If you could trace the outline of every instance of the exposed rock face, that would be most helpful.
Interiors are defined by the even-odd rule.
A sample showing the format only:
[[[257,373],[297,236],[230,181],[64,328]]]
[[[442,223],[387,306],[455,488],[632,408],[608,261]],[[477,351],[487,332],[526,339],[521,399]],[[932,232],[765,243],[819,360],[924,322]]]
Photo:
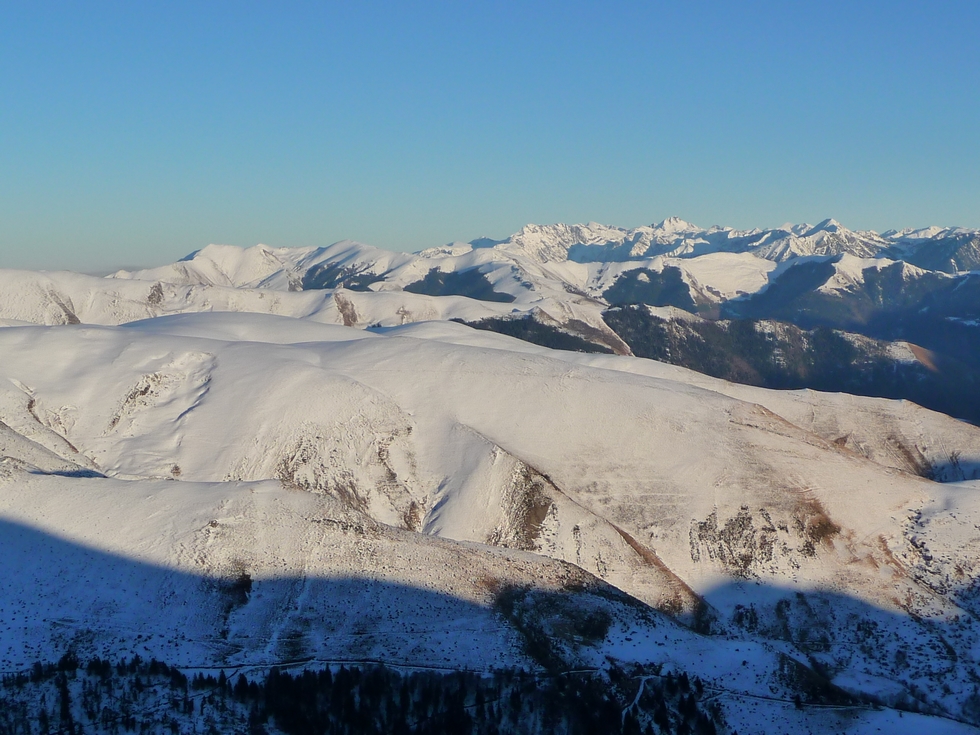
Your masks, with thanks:
[[[787,519],[781,513],[777,522],[765,508],[759,508],[754,515],[747,506],[741,506],[737,514],[720,525],[715,510],[704,521],[693,521],[690,533],[691,557],[695,563],[714,562],[733,577],[746,579],[774,573],[786,568],[799,569],[801,558],[814,558],[817,553],[817,545],[830,542],[842,530],[826,514],[816,500],[799,503],[795,513]]]

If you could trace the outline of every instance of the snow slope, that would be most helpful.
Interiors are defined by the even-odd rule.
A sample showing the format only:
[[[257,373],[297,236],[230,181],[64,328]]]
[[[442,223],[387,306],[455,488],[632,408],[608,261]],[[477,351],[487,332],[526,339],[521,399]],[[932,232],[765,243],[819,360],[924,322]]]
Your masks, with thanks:
[[[894,712],[858,707],[795,709],[790,701],[795,690],[780,675],[792,662],[770,645],[745,640],[704,638],[636,605],[575,567],[517,551],[451,542],[381,526],[328,498],[286,489],[276,482],[206,484],[24,476],[0,464],[0,550],[0,614],[5,623],[0,643],[0,661],[6,670],[22,670],[31,662],[71,648],[80,656],[142,656],[193,669],[257,670],[279,663],[381,662],[424,669],[487,669],[491,666],[537,666],[525,653],[521,634],[494,609],[494,595],[504,587],[533,590],[534,607],[557,649],[576,666],[600,666],[609,655],[623,662],[640,661],[699,676],[722,702],[730,727],[744,733],[765,724],[823,729],[846,725],[851,732],[871,732],[887,723],[897,732],[930,725],[937,732],[974,732],[971,728],[946,720],[907,715],[904,723]],[[597,612],[606,614],[611,628],[601,642],[567,635],[567,625]]]
[[[16,669],[74,646],[89,653],[152,655],[186,667],[208,663],[260,666],[286,660],[385,660],[446,667],[541,666],[528,652],[528,619],[551,642],[565,666],[603,666],[607,656],[696,673],[718,692],[733,729],[868,731],[923,727],[923,720],[870,709],[798,710],[791,701],[815,682],[898,707],[980,723],[980,693],[976,688],[980,529],[980,430],[906,402],[741,386],[629,355],[630,349],[601,319],[612,289],[629,281],[643,299],[678,286],[701,313],[765,290],[801,262],[832,272],[817,290],[835,295],[863,289],[867,275],[902,260],[902,279],[920,279],[938,261],[948,273],[971,261],[979,232],[948,228],[886,233],[852,232],[833,220],[766,230],[705,229],[673,218],[633,230],[597,225],[530,225],[506,240],[480,239],[407,255],[346,241],[320,249],[209,246],[170,266],[106,277],[0,270],[0,618],[0,666]],[[559,352],[449,322],[527,316],[607,347],[615,356]],[[581,635],[579,609],[608,615],[609,630],[597,640]],[[527,619],[508,618],[499,608],[500,594],[520,589]],[[666,305],[652,308],[672,318],[698,318]],[[960,725],[930,716],[928,727]]]
[[[552,284],[550,295],[533,292],[519,286],[513,289],[523,297],[511,303],[485,301],[454,295],[435,297],[393,288],[381,291],[354,291],[342,288],[294,292],[263,288],[241,288],[209,283],[180,284],[162,280],[150,281],[116,278],[106,279],[65,272],[52,273],[0,270],[0,321],[4,324],[94,324],[113,325],[171,314],[206,312],[241,312],[287,316],[323,323],[365,327],[371,325],[393,326],[416,321],[460,319],[467,321],[511,315],[532,314],[546,322],[587,330],[590,337],[605,342],[613,351],[628,352],[628,348],[600,318],[604,304],[583,294],[569,293],[562,284]],[[508,265],[505,275],[513,275]]]
[[[506,578],[521,586],[577,567],[712,636],[655,653],[729,687],[742,660],[756,672],[742,683],[761,696],[778,681],[777,653],[809,666],[812,661],[848,691],[950,713],[967,712],[973,692],[970,676],[979,653],[972,621],[980,611],[970,591],[976,586],[977,488],[967,482],[957,490],[922,479],[902,457],[963,463],[980,457],[977,430],[930,412],[894,402],[798,392],[787,394],[726,384],[677,368],[631,358],[560,353],[449,323],[427,323],[365,331],[274,316],[200,313],[146,320],[120,327],[8,327],[0,330],[0,419],[22,436],[32,424],[45,450],[11,436],[3,496],[12,538],[38,532],[141,565],[125,594],[177,585],[189,609],[221,609],[221,598],[243,599],[234,586],[199,588],[201,578],[235,579],[237,558],[255,551],[246,568],[252,580],[299,576],[363,578],[379,567],[393,569],[391,580],[414,589],[431,580],[444,596],[488,608],[493,592],[474,590],[481,578]],[[200,640],[210,640],[223,655],[258,656],[238,635],[270,639],[275,615],[250,599],[244,609],[197,631],[192,655],[203,656]],[[413,551],[368,551],[355,565],[348,550],[323,556],[335,543],[315,514],[377,530],[389,545]],[[577,660],[654,655],[624,629],[616,640],[615,625],[605,648],[576,650]],[[439,653],[446,665],[473,665],[480,650],[509,651],[506,630],[484,646]],[[64,468],[46,452],[110,476],[105,480],[51,476]],[[323,600],[301,615],[315,631],[339,613]],[[277,583],[268,588],[272,608],[308,610]],[[97,593],[78,621],[64,625],[73,637],[89,626],[102,597]],[[449,556],[462,554],[450,541],[471,543],[473,569],[463,573]],[[399,602],[398,612],[371,625],[383,631],[418,614]],[[406,645],[404,637],[367,648],[371,656],[389,656]],[[179,616],[159,633],[167,644],[192,622]],[[347,644],[334,642],[310,655],[339,657]],[[180,570],[180,581],[155,581],[158,568]],[[520,577],[514,558],[546,566]],[[33,632],[8,642],[8,661]],[[102,646],[132,644],[106,632]],[[55,607],[79,607],[48,591]],[[427,642],[418,656],[436,656],[435,642]],[[31,608],[23,590],[8,598]],[[672,622],[670,636],[694,635]],[[487,554],[504,565],[486,572]],[[755,652],[732,659],[731,647]],[[235,645],[222,649],[222,630]],[[417,551],[423,561],[402,562]]]
[[[0,615],[6,624],[0,644],[0,662],[5,670],[22,669],[71,646],[80,655],[149,655],[183,667],[266,665],[299,659],[334,660],[380,660],[422,666],[484,669],[493,665],[534,665],[521,650],[519,636],[492,611],[493,584],[526,586],[574,597],[577,604],[606,608],[621,616],[623,604],[593,595],[604,587],[576,568],[524,553],[458,544],[382,526],[326,497],[285,488],[278,482],[204,484],[167,481],[72,480],[27,474],[0,466],[2,537]]]
[[[281,248],[210,245],[173,264],[98,279],[69,273],[31,273],[0,270],[0,321],[46,324],[116,324],[174,313],[209,311],[269,313],[353,326],[392,325],[429,320],[507,318],[527,316],[622,355],[631,349],[604,323],[601,314],[609,305],[640,302],[656,306],[675,306],[714,317],[728,303],[760,294],[799,264],[829,262],[832,270],[826,282],[812,286],[822,292],[840,295],[861,291],[868,268],[881,270],[903,257],[903,279],[916,282],[936,267],[951,272],[974,267],[980,233],[953,228],[887,233],[853,232],[832,219],[816,225],[789,225],[770,230],[704,229],[673,217],[650,227],[626,229],[591,223],[584,225],[529,225],[506,240],[483,239],[433,248],[415,254],[390,252],[348,240],[318,248]]]

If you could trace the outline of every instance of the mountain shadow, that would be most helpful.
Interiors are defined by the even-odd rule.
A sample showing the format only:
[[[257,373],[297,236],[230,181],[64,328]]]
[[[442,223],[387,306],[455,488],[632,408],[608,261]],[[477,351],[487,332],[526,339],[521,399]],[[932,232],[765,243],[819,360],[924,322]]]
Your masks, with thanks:
[[[450,320],[480,330],[489,331],[513,337],[548,348],[580,352],[612,354],[612,350],[608,347],[562,330],[555,326],[542,323],[529,313],[518,318],[498,317],[488,317],[480,320],[468,322],[461,319]]]
[[[204,688],[244,704],[238,712],[263,709],[274,718],[285,717],[269,707],[269,696],[297,702],[306,696],[308,717],[342,716],[344,704],[331,698],[339,665],[363,671],[358,677],[385,680],[379,666],[433,673],[424,718],[437,717],[427,730],[419,717],[410,732],[450,732],[438,727],[445,712],[466,712],[457,732],[476,733],[481,695],[485,722],[512,711],[519,717],[499,732],[514,732],[522,712],[555,732],[581,732],[570,724],[578,699],[611,703],[619,714],[607,732],[638,732],[651,723],[677,731],[711,732],[719,711],[698,705],[705,691],[750,705],[761,697],[746,694],[738,678],[709,679],[713,649],[723,670],[741,641],[776,642],[771,685],[787,693],[761,699],[809,707],[866,708],[877,700],[890,706],[978,722],[980,699],[969,673],[976,664],[964,655],[976,646],[972,620],[938,622],[887,612],[847,595],[782,589],[765,583],[739,582],[709,591],[708,600],[725,613],[725,634],[716,639],[685,631],[615,588],[572,585],[557,591],[485,581],[491,600],[486,606],[426,588],[387,581],[374,576],[258,579],[244,558],[221,574],[195,574],[97,550],[7,519],[0,522],[0,665],[6,673],[0,693],[7,713],[24,712],[22,692],[36,671],[36,684],[51,683],[50,703],[92,694],[94,682],[69,686],[70,661],[95,663],[86,675],[99,678],[124,658],[134,702],[149,688],[134,660],[166,662],[155,674],[178,682],[171,669],[247,673],[265,684],[205,683]],[[695,639],[710,644],[695,660],[705,682],[696,683],[670,663]],[[278,694],[268,691],[274,667],[294,667],[320,673],[293,677]],[[588,650],[616,651],[637,637],[646,653],[618,663]],[[457,671],[483,671],[508,692],[503,699]],[[377,712],[382,719],[417,701],[412,697],[391,700]],[[61,716],[82,720],[81,710],[64,704]],[[554,680],[562,686],[526,685],[528,672],[534,681]],[[85,723],[85,731],[112,731],[95,721]],[[598,676],[576,685],[572,671]],[[166,700],[169,706],[189,706],[179,694]],[[879,679],[851,676],[851,672],[877,671]],[[681,642],[677,651],[662,647],[669,637]],[[398,679],[399,687],[424,684]]]
[[[937,352],[976,370],[980,370],[980,274],[974,273],[952,276],[934,272],[913,274],[900,262],[881,268],[865,268],[860,282],[845,290],[818,290],[834,273],[833,261],[808,261],[789,268],[765,290],[747,297],[726,302],[721,308],[721,317],[728,319],[774,320],[792,323],[804,329],[827,327],[861,334],[872,338],[891,341],[908,341]]]
[[[643,304],[653,306],[673,306],[694,313],[698,310],[688,284],[683,281],[681,269],[673,266],[665,266],[660,273],[643,267],[626,271],[619,275],[613,284],[603,292],[602,297],[611,306],[618,306],[630,304]]]
[[[741,319],[721,321],[663,319],[642,308],[624,307],[603,312],[603,320],[628,344],[635,355],[670,363],[733,382],[775,389],[810,389],[892,399],[907,399],[925,407],[980,424],[980,371],[958,360],[936,354],[931,355],[929,362],[897,360],[886,343],[852,338],[824,325],[807,330],[790,323]]]
[[[885,257],[908,262],[921,268],[954,274],[958,272],[976,270],[980,269],[980,237],[975,232],[955,233],[939,240],[928,240],[914,247],[894,247],[884,252]]]
[[[243,557],[221,574],[195,574],[94,549],[10,520],[0,520],[0,663],[0,732],[33,732],[25,723],[60,732],[181,731],[179,725],[208,713],[237,733],[248,717],[250,733],[269,720],[286,733],[332,732],[343,723],[356,732],[491,733],[522,731],[530,722],[543,731],[632,733],[654,721],[675,729],[686,722],[716,733],[717,708],[697,705],[705,691],[671,677],[669,686],[651,685],[641,698],[635,675],[660,675],[661,667],[632,664],[630,673],[596,655],[579,656],[576,652],[603,646],[613,627],[663,630],[666,619],[627,595],[602,583],[592,591],[576,581],[559,590],[482,579],[490,602],[481,604],[427,588],[381,580],[371,568],[363,576],[258,578]]]
[[[200,572],[156,564],[111,553],[71,541],[18,522],[0,520],[0,670],[18,670],[36,660],[52,661],[69,651],[80,657],[143,656],[187,668],[284,665],[291,662],[380,663],[436,670],[483,670],[511,666],[556,673],[603,657],[599,652],[613,628],[674,626],[662,614],[573,566],[543,558],[530,564],[563,581],[539,585],[527,574],[528,560],[515,559],[515,575],[498,566],[483,566],[468,546],[459,548],[461,569],[480,577],[464,585],[459,596],[438,589],[427,579],[444,574],[447,586],[457,573],[435,568],[416,584],[388,579],[370,561],[380,539],[399,553],[413,554],[426,563],[425,545],[441,552],[430,560],[444,560],[458,543],[414,533],[338,520],[309,521],[330,526],[329,544],[342,545],[353,559],[364,558],[363,570],[335,576],[266,576],[243,548],[237,557],[194,551],[193,559]],[[487,547],[487,554],[518,554]],[[203,535],[211,539],[210,524]]]
[[[727,582],[705,592],[703,596],[735,634],[751,639],[785,642],[802,653],[809,665],[807,671],[796,671],[799,686],[817,697],[827,684],[874,704],[940,716],[973,724],[980,724],[980,691],[974,672],[976,663],[968,653],[974,649],[978,591],[976,585],[964,585],[950,596],[967,611],[963,617],[931,619],[888,611],[835,590],[801,589],[760,580]],[[884,675],[889,683],[879,680],[878,692],[869,691],[868,682]]]
[[[457,295],[485,301],[508,303],[515,301],[515,297],[511,294],[495,291],[487,276],[474,267],[462,271],[444,272],[432,267],[422,280],[406,285],[403,290],[413,293],[434,296],[442,296]]]
[[[302,280],[302,290],[313,290],[332,289],[341,287],[354,291],[368,291],[371,284],[385,280],[383,275],[379,275],[349,266],[342,266],[338,264],[329,262],[319,264],[308,269],[304,274]]]

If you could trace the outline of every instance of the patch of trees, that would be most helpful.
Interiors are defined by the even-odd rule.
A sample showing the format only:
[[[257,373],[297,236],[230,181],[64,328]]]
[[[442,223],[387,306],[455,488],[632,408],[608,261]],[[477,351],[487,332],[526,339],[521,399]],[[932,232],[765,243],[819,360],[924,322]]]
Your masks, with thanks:
[[[188,679],[182,672],[156,660],[146,661],[137,656],[114,663],[95,657],[83,666],[73,653],[67,653],[55,664],[35,663],[29,671],[5,675],[0,682],[0,735],[12,735],[105,733],[115,735],[125,732],[180,733],[177,715],[186,720],[194,715],[194,702],[189,698]]]
[[[336,670],[308,670],[294,674],[273,669],[262,682],[250,681],[243,676],[225,685],[235,699],[249,707],[253,732],[261,732],[267,722],[287,734],[368,733],[471,735],[536,732],[579,734],[604,733],[717,733],[719,724],[717,712],[700,704],[704,686],[685,675],[663,677],[628,673],[614,666],[606,674],[576,673],[539,677],[523,671],[503,670],[490,674],[417,672],[405,674],[380,666],[349,669],[343,666]]]
[[[0,735],[108,733],[248,733],[252,735],[313,735],[391,733],[395,734],[496,735],[541,732],[571,735],[598,733],[713,735],[723,728],[717,708],[703,700],[704,688],[700,681],[685,674],[661,676],[659,668],[634,666],[628,670],[613,665],[597,672],[556,672],[539,676],[520,669],[474,672],[400,671],[380,665],[328,666],[291,672],[279,669],[232,674],[199,671],[190,677],[163,663],[135,658],[114,663],[96,657],[83,666],[70,654],[56,664],[37,664],[30,671],[4,677],[0,689]]]

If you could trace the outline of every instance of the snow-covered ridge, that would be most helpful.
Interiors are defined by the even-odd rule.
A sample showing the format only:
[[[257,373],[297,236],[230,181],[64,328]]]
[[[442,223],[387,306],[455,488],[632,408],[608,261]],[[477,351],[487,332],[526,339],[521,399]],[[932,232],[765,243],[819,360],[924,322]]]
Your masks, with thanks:
[[[0,514],[4,525],[0,609],[12,624],[0,633],[0,660],[14,669],[74,641],[84,655],[136,650],[190,664],[259,665],[303,655],[326,659],[356,656],[465,667],[537,664],[522,651],[518,632],[492,607],[500,586],[534,589],[609,615],[610,627],[599,640],[561,643],[569,665],[600,666],[606,657],[657,662],[748,697],[794,696],[781,671],[817,660],[835,683],[897,703],[910,696],[928,697],[930,711],[960,713],[971,695],[976,658],[976,599],[959,594],[979,579],[976,483],[943,486],[921,479],[921,466],[980,467],[980,430],[906,403],[800,391],[788,393],[734,385],[650,360],[555,351],[444,321],[360,330],[273,315],[208,313],[171,315],[118,326],[4,327],[0,337]],[[719,635],[696,635],[685,623]]]
[[[643,259],[658,255],[678,257],[694,257],[712,252],[744,252],[779,262],[802,255],[837,255],[845,253],[860,257],[874,257],[887,248],[898,246],[917,246],[954,237],[978,237],[980,231],[961,228],[929,228],[914,230],[890,231],[882,235],[871,231],[851,231],[832,218],[817,224],[787,224],[778,228],[741,230],[718,226],[703,228],[675,217],[671,217],[653,225],[627,229],[592,223],[576,225],[529,225],[505,240],[495,241],[484,239],[473,244],[519,250],[541,261],[572,259],[581,262]]]
[[[850,231],[835,220],[763,230],[705,229],[674,217],[648,227],[626,229],[597,224],[528,226],[506,240],[481,239],[405,254],[350,241],[303,249],[211,245],[174,264],[106,277],[0,270],[0,621],[0,668],[54,659],[70,645],[90,654],[172,656],[171,662],[264,666],[303,656],[328,661],[356,657],[451,667],[542,666],[520,641],[528,631],[498,609],[501,590],[530,595],[529,620],[548,633],[567,667],[638,661],[693,673],[724,693],[731,728],[746,732],[756,721],[746,701],[782,709],[787,731],[804,729],[791,699],[802,691],[786,671],[893,705],[980,721],[974,674],[980,660],[977,589],[980,584],[980,429],[903,401],[736,385],[671,365],[638,358],[602,318],[642,305],[674,323],[733,325],[724,309],[807,292],[836,307],[884,285],[903,295],[907,288],[971,286],[971,276],[949,274],[980,253],[978,231],[942,227],[881,234]],[[451,322],[524,319],[618,354],[559,351]],[[899,341],[887,346],[893,363],[937,369],[927,349]],[[582,609],[610,622],[605,632],[587,640],[574,631]],[[749,326],[776,336],[792,326],[763,317]],[[872,732],[883,717],[869,709],[847,712]]]
[[[901,259],[916,269],[955,273],[980,269],[980,231],[961,228],[931,228],[887,232],[851,231],[832,218],[815,225],[789,224],[773,229],[740,230],[716,226],[706,229],[674,217],[649,226],[627,229],[597,223],[540,225],[530,224],[503,241],[485,238],[407,253],[387,251],[348,240],[317,248],[271,248],[262,244],[249,248],[212,244],[174,264],[137,271],[116,273],[110,278],[198,286],[291,292],[338,288],[372,292],[411,291],[432,293],[433,284],[451,274],[458,280],[446,292],[511,303],[522,311],[546,301],[575,302],[570,293],[598,299],[626,271],[641,269],[660,273],[666,266],[677,270],[697,304],[714,304],[761,290],[787,267],[803,258],[833,258],[845,265],[860,262],[866,267],[879,267]],[[461,291],[459,283],[485,282],[484,290]],[[861,281],[858,276],[843,279],[853,285]],[[835,290],[844,282],[839,280],[824,290]],[[430,273],[443,274],[433,282]]]

